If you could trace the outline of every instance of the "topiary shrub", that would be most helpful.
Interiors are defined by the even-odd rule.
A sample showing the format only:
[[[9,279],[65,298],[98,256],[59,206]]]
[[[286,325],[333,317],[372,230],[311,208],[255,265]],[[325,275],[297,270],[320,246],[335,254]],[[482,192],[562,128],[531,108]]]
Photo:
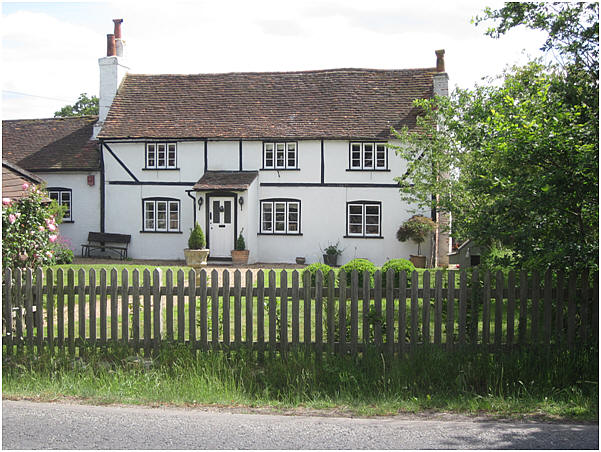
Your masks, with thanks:
[[[245,242],[244,238],[242,234],[243,229],[242,229],[236,241],[235,246],[235,250],[240,251],[244,251],[246,248]]]
[[[400,281],[400,272],[406,272],[407,276],[407,287],[410,287],[411,283],[411,278],[412,272],[416,270],[415,266],[409,260],[405,259],[391,259],[384,264],[381,269],[382,275],[382,287],[386,287],[386,274],[390,268],[394,271],[394,286],[398,288]]]
[[[421,244],[427,239],[431,232],[435,231],[437,224],[429,218],[418,215],[414,215],[400,226],[397,232],[397,238],[400,242],[404,242],[408,240],[413,240],[418,246],[417,254],[421,256]]]
[[[368,271],[370,275],[370,287],[374,287],[374,274],[377,269],[375,265],[370,261],[366,259],[357,258],[350,261],[346,264],[341,267],[340,270],[344,270],[346,273],[346,280],[347,287],[351,282],[351,272],[356,269],[358,273],[358,279],[359,287],[362,288],[363,286],[363,275],[365,271]],[[339,284],[341,283],[339,275]]]
[[[327,276],[332,269],[329,265],[324,264],[316,262],[316,263],[311,264],[304,269],[303,269],[301,277],[304,282],[304,276],[307,271],[311,274],[311,285],[315,287],[316,279],[316,274],[318,270],[322,270],[324,286],[326,286],[328,281]]]
[[[188,245],[189,249],[204,249],[206,244],[205,237],[201,227],[197,222],[192,230],[188,241]]]

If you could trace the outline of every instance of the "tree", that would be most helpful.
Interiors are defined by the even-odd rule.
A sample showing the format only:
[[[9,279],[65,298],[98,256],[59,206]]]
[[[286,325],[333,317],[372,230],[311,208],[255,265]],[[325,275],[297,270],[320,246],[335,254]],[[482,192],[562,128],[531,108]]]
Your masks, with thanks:
[[[99,111],[99,99],[95,96],[88,97],[87,93],[81,93],[75,105],[66,105],[58,111],[54,113],[54,118],[63,117],[69,117],[89,115],[98,115]]]

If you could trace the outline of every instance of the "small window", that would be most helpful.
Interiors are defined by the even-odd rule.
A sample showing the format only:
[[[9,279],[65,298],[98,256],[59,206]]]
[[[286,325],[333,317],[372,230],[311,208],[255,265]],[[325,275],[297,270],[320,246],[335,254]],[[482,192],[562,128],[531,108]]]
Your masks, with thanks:
[[[264,143],[263,154],[263,169],[298,169],[297,150],[297,144],[294,142],[278,142],[276,143]]]
[[[177,147],[175,143],[146,143],[146,169],[175,169],[177,166]]]
[[[374,170],[387,170],[387,146],[382,143],[350,143],[349,168],[352,170],[365,170],[369,171]]]
[[[63,221],[73,221],[72,212],[72,190],[67,188],[60,188],[57,187],[53,188],[47,188],[50,199],[54,200],[60,205],[65,207],[66,209],[63,216]]]
[[[151,232],[179,232],[180,228],[180,200],[175,200],[159,198],[157,199],[145,199],[143,202],[143,230]]]
[[[377,202],[361,201],[347,203],[347,235],[359,237],[381,237],[381,203]]]
[[[266,234],[289,234],[291,235],[300,234],[300,202],[296,200],[279,200],[261,200],[261,219],[260,221],[261,233]]]

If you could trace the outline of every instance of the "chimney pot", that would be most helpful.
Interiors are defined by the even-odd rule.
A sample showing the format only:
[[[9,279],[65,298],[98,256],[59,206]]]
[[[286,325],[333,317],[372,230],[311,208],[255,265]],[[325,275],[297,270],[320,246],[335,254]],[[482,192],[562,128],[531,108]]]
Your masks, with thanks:
[[[116,56],[115,34],[107,34],[107,56]]]
[[[445,72],[445,64],[444,57],[445,51],[446,50],[442,49],[440,50],[436,50],[435,53],[437,58],[436,65],[436,71],[439,72]]]
[[[114,35],[116,39],[121,39],[121,24],[123,21],[123,19],[113,19],[114,25]]]

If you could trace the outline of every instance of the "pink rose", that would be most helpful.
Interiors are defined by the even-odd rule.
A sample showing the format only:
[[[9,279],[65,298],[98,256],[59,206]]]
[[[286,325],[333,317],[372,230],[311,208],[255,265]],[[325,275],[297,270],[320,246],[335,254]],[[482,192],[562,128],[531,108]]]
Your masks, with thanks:
[[[47,257],[52,258],[52,252],[48,251],[46,253]]]
[[[10,223],[10,224],[14,224],[14,221],[15,223],[17,217],[13,214],[9,214],[8,218]]]
[[[44,231],[45,229],[45,227],[41,225],[39,227],[38,225],[38,230],[40,231]]]
[[[27,190],[29,188],[29,184],[28,183],[24,183],[22,186],[22,190]]]
[[[56,231],[57,227],[53,224],[51,223],[52,224],[48,224],[47,226],[50,231]]]
[[[9,198],[2,198],[2,204],[5,205],[10,205],[11,203],[11,199]]]
[[[58,236],[54,234],[52,235],[50,235],[49,238],[50,242],[54,243],[57,240]]]

